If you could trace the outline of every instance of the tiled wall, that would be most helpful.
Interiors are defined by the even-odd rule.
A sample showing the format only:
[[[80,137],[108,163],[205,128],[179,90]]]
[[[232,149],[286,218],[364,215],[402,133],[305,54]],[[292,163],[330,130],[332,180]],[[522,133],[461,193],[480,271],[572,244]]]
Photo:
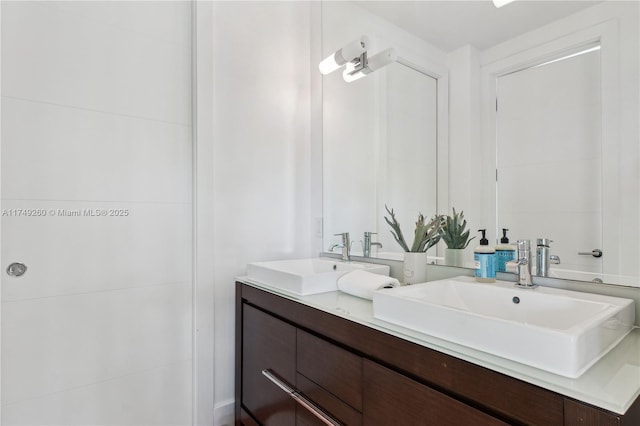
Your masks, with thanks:
[[[2,274],[2,424],[187,424],[191,422],[192,272],[191,3],[183,2],[2,2],[2,165],[2,269],[15,260],[26,263],[29,271],[19,279]],[[47,214],[38,217],[19,215],[15,209],[43,209]]]

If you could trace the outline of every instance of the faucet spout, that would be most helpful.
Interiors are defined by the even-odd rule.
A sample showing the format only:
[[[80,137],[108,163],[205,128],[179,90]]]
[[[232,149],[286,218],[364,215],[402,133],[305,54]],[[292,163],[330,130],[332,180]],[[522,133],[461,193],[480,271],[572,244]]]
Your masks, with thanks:
[[[333,252],[335,248],[341,248],[343,247],[342,244],[338,243],[334,244],[332,244],[329,248],[328,250],[331,252]]]
[[[334,244],[329,247],[329,251],[332,252],[336,248],[342,248],[342,260],[346,262],[350,262],[350,245],[349,232],[334,235],[342,237],[342,243],[338,243]]]
[[[530,264],[528,260],[524,259],[521,259],[516,262],[517,268],[517,273],[518,281],[516,285],[523,287],[530,288],[536,286],[532,282],[531,274],[530,269]]]
[[[531,274],[531,261],[530,240],[519,240],[517,243],[517,254],[515,263],[517,267],[517,279],[516,286],[523,288],[534,288],[538,285],[533,284]]]
[[[372,235],[373,235],[377,234],[373,232],[365,232],[364,235],[364,240],[362,241],[363,251],[363,256],[366,257],[371,257],[371,248],[372,246],[376,246],[380,248],[382,248],[382,244],[379,242],[372,242]]]

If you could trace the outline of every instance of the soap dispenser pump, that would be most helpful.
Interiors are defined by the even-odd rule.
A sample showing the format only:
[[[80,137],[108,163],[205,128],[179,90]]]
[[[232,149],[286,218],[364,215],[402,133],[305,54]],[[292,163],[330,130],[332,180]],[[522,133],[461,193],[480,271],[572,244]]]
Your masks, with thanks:
[[[475,273],[475,279],[479,282],[495,282],[496,273],[495,260],[496,255],[493,247],[489,246],[489,242],[486,238],[486,229],[481,229],[477,231],[482,233],[482,237],[480,241],[480,245],[474,251]]]
[[[507,234],[508,229],[502,228],[503,236],[500,240],[500,244],[497,245],[495,249],[496,257],[496,271],[501,272],[506,272],[506,263],[510,261],[515,259],[515,247],[509,244],[509,240]]]

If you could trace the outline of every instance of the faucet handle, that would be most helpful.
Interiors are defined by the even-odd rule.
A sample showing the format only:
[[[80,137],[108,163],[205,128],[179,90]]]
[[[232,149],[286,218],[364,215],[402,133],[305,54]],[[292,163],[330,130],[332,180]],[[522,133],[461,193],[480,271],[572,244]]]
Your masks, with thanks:
[[[346,232],[342,233],[334,234],[334,236],[341,236],[343,245],[348,248],[351,246],[351,240],[350,242],[349,232]]]
[[[373,235],[377,235],[378,234],[377,232],[373,232],[365,231],[364,234],[365,237],[369,237]]]
[[[518,240],[516,244],[517,248],[518,259],[519,258],[523,256],[528,256],[530,252],[530,240]]]
[[[538,238],[537,241],[537,246],[542,246],[549,247],[551,242],[553,242],[554,241],[548,238]]]

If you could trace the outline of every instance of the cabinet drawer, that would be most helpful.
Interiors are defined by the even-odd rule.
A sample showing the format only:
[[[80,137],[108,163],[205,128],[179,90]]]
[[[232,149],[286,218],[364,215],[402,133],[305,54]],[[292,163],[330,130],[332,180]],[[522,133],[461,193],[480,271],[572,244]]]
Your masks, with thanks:
[[[333,395],[302,375],[298,373],[296,386],[298,390],[322,409],[326,413],[343,425],[358,426],[362,425],[362,414]],[[326,425],[303,407],[299,405],[297,408],[297,420],[296,425],[315,426]]]
[[[508,425],[502,421],[428,387],[373,362],[364,360],[364,399],[363,424],[380,426],[389,425],[410,425],[414,426],[425,425],[453,426],[466,425]]]
[[[297,334],[297,368],[298,372],[358,411],[362,412],[362,358],[324,340],[298,329]]]
[[[240,409],[240,413],[239,426],[259,426],[259,424],[255,422],[255,421],[244,409]]]
[[[296,375],[295,370],[295,350],[296,328],[247,304],[243,304],[242,367],[242,405],[263,425],[286,426],[295,424],[295,403],[288,395],[264,376],[262,370],[268,369],[290,384],[295,384]]]

